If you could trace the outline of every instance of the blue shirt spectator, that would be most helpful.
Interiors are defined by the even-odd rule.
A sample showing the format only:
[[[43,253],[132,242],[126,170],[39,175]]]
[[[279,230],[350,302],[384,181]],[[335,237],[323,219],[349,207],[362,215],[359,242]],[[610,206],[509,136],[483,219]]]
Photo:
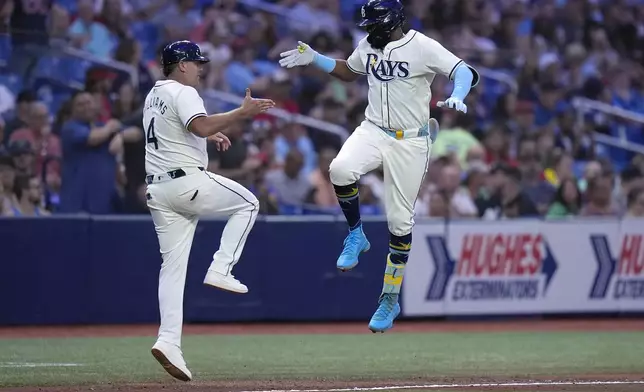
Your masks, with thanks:
[[[80,48],[102,58],[109,58],[115,46],[115,39],[107,28],[101,23],[94,21],[93,3],[89,0],[80,0],[78,4],[78,16],[68,29],[68,33],[74,44]]]
[[[115,186],[117,165],[115,155],[122,151],[122,139],[119,133],[121,126],[117,120],[110,120],[105,124],[93,122],[97,114],[96,105],[91,94],[84,92],[75,94],[72,103],[72,119],[64,124],[62,131],[63,156],[61,199],[60,213],[75,213],[84,212],[94,214],[108,214],[114,212],[113,203],[115,195]]]

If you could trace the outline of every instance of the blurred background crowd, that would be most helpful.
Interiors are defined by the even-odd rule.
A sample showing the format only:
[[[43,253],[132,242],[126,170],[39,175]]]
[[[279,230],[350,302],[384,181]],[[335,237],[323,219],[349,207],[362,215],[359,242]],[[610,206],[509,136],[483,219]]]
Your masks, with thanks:
[[[235,99],[249,86],[254,96],[274,99],[279,110],[236,125],[228,131],[233,147],[222,154],[211,147],[209,169],[242,183],[258,196],[263,214],[340,214],[327,169],[346,137],[365,117],[367,80],[345,84],[312,67],[284,70],[277,65],[279,54],[302,40],[328,56],[345,59],[365,34],[354,27],[362,0],[0,0],[0,214],[7,216],[30,216],[57,213],[145,213],[144,132],[140,113],[144,97],[160,75],[157,63],[159,50],[171,40],[193,39],[211,59],[200,91],[211,114],[236,107]],[[431,114],[442,126],[432,150],[432,162],[415,206],[418,217],[501,219],[534,216],[644,216],[644,0],[406,0],[407,28],[425,32],[481,71],[482,80],[466,99],[468,114],[442,111],[434,104],[451,93],[451,82],[439,76],[432,86]],[[382,215],[383,175],[377,170],[360,180],[363,215]]]

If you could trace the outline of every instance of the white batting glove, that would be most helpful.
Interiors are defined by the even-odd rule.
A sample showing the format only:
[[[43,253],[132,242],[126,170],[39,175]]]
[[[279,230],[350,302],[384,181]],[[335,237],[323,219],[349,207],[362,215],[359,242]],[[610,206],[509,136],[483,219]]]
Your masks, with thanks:
[[[295,49],[280,53],[281,58],[279,61],[280,66],[288,68],[292,68],[296,66],[305,66],[311,64],[317,54],[317,52],[311,48],[308,44],[298,41],[298,47]]]
[[[437,106],[440,107],[445,107],[453,109],[460,111],[464,113],[467,113],[467,107],[462,100],[459,99],[454,97],[451,97],[446,100],[437,102]]]

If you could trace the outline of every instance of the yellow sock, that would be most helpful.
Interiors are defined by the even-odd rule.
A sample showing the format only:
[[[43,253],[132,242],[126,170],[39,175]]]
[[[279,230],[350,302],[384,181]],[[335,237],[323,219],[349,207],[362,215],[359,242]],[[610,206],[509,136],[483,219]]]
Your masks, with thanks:
[[[400,292],[404,274],[406,264],[396,264],[392,263],[389,254],[387,257],[387,263],[385,272],[384,277],[383,289],[382,294],[399,294]]]

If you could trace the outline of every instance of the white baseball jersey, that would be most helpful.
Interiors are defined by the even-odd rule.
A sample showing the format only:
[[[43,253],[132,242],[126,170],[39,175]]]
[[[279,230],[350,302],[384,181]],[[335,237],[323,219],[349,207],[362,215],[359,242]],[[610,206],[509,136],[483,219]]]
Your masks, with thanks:
[[[451,79],[454,70],[463,61],[437,42],[424,34],[411,29],[403,38],[387,44],[383,50],[372,49],[365,36],[347,60],[348,67],[354,72],[368,77],[368,106],[365,113],[366,119],[378,126],[393,130],[419,128],[427,125],[430,117],[429,108],[431,97],[430,86],[437,74],[442,74]]]
[[[143,124],[146,140],[145,168],[148,175],[163,173],[185,167],[207,167],[208,162],[207,145],[207,140],[188,131],[188,126],[195,118],[207,115],[202,98],[199,95],[195,88],[180,83],[173,80],[158,81],[146,97],[143,113]]]

